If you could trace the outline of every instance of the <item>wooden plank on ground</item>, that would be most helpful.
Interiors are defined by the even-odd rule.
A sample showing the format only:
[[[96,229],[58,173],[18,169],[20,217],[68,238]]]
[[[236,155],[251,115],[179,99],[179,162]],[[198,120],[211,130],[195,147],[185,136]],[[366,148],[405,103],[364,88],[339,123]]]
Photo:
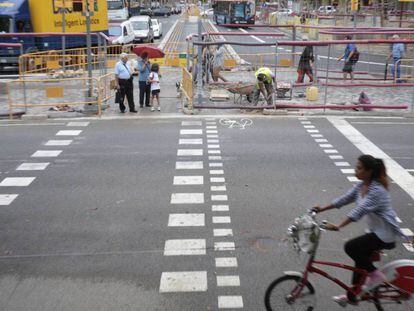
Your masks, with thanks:
[[[211,90],[210,95],[210,100],[213,101],[225,101],[229,99],[230,98],[229,95],[228,91],[224,89],[214,89],[216,90]]]

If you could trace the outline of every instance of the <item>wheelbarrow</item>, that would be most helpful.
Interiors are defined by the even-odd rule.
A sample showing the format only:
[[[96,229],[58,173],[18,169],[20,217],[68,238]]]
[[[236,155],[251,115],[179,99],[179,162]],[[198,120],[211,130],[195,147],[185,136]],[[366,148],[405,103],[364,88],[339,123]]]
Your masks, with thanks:
[[[291,84],[287,82],[277,82],[276,85],[276,94],[277,98],[282,99],[292,99],[292,93],[293,89]],[[289,96],[285,95],[289,92]]]
[[[234,95],[234,104],[237,104],[241,105],[243,101],[243,96],[246,96],[246,98],[249,103],[252,102],[255,85],[253,84],[238,84],[236,85],[227,87],[227,90]]]

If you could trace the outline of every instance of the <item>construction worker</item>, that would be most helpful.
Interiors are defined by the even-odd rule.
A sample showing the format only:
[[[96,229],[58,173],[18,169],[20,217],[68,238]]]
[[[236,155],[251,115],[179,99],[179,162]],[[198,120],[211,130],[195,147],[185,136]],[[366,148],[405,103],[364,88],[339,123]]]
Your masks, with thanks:
[[[256,81],[256,83],[253,95],[253,105],[257,105],[260,95],[260,93],[262,93],[267,102],[268,106],[273,104],[273,94],[274,90],[273,86],[273,82],[275,82],[275,75],[270,69],[266,67],[263,67],[258,69],[255,73]]]

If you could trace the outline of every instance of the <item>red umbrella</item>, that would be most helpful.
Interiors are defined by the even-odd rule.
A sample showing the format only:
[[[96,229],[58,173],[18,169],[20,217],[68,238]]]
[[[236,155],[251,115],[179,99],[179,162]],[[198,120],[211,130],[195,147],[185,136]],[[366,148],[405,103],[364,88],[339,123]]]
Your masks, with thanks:
[[[151,46],[147,45],[140,45],[133,48],[133,52],[137,55],[141,57],[144,53],[147,53],[149,59],[150,58],[160,58],[164,57],[165,53],[156,47]]]

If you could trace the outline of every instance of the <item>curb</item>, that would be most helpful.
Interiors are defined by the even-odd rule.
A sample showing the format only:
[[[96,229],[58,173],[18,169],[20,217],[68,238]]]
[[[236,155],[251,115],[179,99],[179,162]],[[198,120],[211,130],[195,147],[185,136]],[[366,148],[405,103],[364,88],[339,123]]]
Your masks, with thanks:
[[[21,116],[21,120],[46,120],[48,119],[48,115],[46,114],[25,114]]]

